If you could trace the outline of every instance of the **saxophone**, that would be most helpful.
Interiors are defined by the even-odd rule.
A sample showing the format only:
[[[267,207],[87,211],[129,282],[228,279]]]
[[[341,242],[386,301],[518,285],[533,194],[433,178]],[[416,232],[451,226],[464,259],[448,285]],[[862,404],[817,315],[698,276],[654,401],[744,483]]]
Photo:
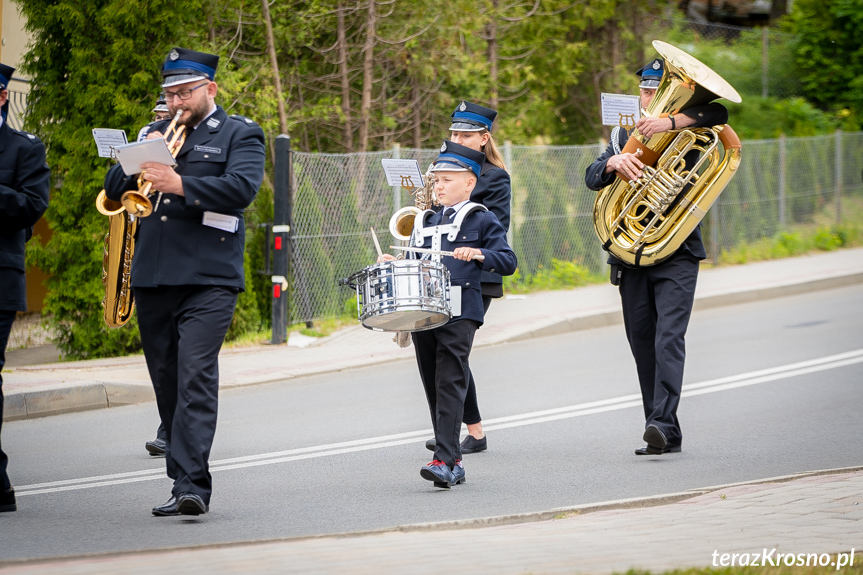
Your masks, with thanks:
[[[105,288],[105,295],[102,301],[105,322],[109,327],[116,328],[125,325],[131,317],[134,306],[134,299],[130,284],[131,267],[135,249],[135,237],[139,217],[148,217],[154,210],[153,205],[149,198],[152,188],[152,183],[147,181],[143,172],[138,177],[138,189],[124,193],[120,202],[108,199],[104,188],[96,198],[96,207],[99,212],[109,218],[109,230],[104,241],[102,282]],[[185,126],[176,126],[184,111],[179,110],[166,130],[165,135],[170,153],[176,158],[185,141]]]
[[[413,187],[402,181],[402,188],[414,197],[414,206],[407,206],[396,211],[389,222],[389,231],[397,240],[408,241],[413,231],[416,216],[423,211],[440,205],[434,192],[435,181],[429,165],[429,169],[424,176],[424,185],[420,187]]]
[[[138,223],[137,218],[129,214],[120,202],[108,199],[104,189],[99,194],[96,201],[97,210],[102,214],[109,217],[109,228],[104,244],[102,282],[105,288],[105,295],[102,301],[105,322],[109,327],[116,328],[125,325],[131,317],[134,305],[133,296],[130,286],[131,265],[135,246],[135,234]]]
[[[631,182],[618,172],[615,182],[600,191],[594,204],[594,226],[604,248],[623,262],[637,266],[655,265],[671,256],[695,229],[736,172],[741,160],[741,142],[729,125],[710,128],[694,128],[656,134],[647,141],[635,129],[622,152],[638,154],[645,165],[642,177]],[[705,104],[720,97],[739,103],[741,98],[734,88],[718,75],[692,56],[667,43],[654,40],[653,45],[665,61],[665,73],[645,115],[656,117],[666,117],[697,105]],[[690,169],[685,168],[685,157],[691,151],[698,151],[700,160]]]

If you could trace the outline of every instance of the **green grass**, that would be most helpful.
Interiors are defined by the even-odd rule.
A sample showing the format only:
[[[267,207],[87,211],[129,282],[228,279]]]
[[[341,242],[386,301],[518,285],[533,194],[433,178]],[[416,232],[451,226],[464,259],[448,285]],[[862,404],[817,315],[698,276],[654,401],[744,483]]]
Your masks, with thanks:
[[[589,269],[573,261],[564,261],[552,259],[551,268],[546,268],[540,265],[536,274],[530,275],[522,275],[519,269],[514,275],[503,278],[504,292],[512,294],[522,294],[540,291],[545,291],[565,289],[570,289],[586,285],[600,283],[608,279],[602,274],[592,273]]]

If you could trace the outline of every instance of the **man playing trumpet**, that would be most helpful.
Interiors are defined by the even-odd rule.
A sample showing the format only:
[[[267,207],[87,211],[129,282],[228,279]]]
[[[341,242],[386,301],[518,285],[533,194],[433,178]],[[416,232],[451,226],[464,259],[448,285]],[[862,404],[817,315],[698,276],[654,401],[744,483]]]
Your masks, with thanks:
[[[166,435],[166,468],[174,483],[170,500],[152,509],[156,516],[199,515],[208,512],[212,486],[208,463],[216,426],[218,398],[218,354],[233,316],[238,293],[244,289],[243,257],[245,228],[242,211],[253,201],[263,178],[265,151],[263,130],[250,119],[229,115],[214,102],[218,89],[214,79],[219,57],[214,55],[174,47],[162,66],[164,97],[172,118],[182,111],[178,124],[186,127],[187,138],[176,156],[177,167],[153,163],[142,164],[146,180],[164,197],[155,203],[151,215],[140,220],[131,276],[144,352]],[[118,164],[106,175],[105,188],[108,198],[119,201],[124,192],[137,189],[137,176],[126,176]],[[156,122],[146,137],[161,137],[169,122]]]

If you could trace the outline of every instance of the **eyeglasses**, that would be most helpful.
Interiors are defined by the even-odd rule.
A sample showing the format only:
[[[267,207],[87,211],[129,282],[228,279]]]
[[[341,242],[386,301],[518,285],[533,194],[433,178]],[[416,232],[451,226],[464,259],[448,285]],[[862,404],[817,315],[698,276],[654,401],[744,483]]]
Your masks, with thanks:
[[[163,92],[162,97],[166,102],[171,101],[176,97],[183,101],[190,99],[193,91],[205,86],[209,86],[209,82],[200,85],[190,89],[182,90],[175,92]]]

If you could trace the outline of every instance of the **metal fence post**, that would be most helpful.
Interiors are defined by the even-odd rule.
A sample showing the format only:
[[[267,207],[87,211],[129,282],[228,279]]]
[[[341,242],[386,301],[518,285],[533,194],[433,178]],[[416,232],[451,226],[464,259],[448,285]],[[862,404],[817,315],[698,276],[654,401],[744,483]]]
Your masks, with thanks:
[[[512,146],[511,141],[505,139],[503,148],[504,156],[504,161],[510,176],[510,181],[512,184],[513,178],[512,153]],[[512,194],[510,194],[510,223],[507,232],[507,242],[511,247],[513,244],[513,234],[514,230],[512,214]]]
[[[716,201],[710,212],[711,238],[711,256],[714,266],[719,266],[719,261],[720,250],[719,241],[720,235],[719,233],[720,219],[719,215],[721,204],[721,195]]]
[[[836,210],[836,223],[840,225],[842,218],[841,200],[842,188],[842,129],[837,129],[835,135],[835,176]]]
[[[779,216],[780,228],[784,229],[786,225],[786,137],[783,132],[779,137],[779,197]]]
[[[288,283],[291,248],[290,238],[292,234],[291,225],[292,198],[291,189],[292,176],[290,142],[289,136],[283,134],[276,137],[275,142],[274,186],[274,218],[272,230],[273,242],[273,261],[272,326],[272,336],[271,343],[275,345],[285,343],[287,336],[287,321],[289,308]]]

